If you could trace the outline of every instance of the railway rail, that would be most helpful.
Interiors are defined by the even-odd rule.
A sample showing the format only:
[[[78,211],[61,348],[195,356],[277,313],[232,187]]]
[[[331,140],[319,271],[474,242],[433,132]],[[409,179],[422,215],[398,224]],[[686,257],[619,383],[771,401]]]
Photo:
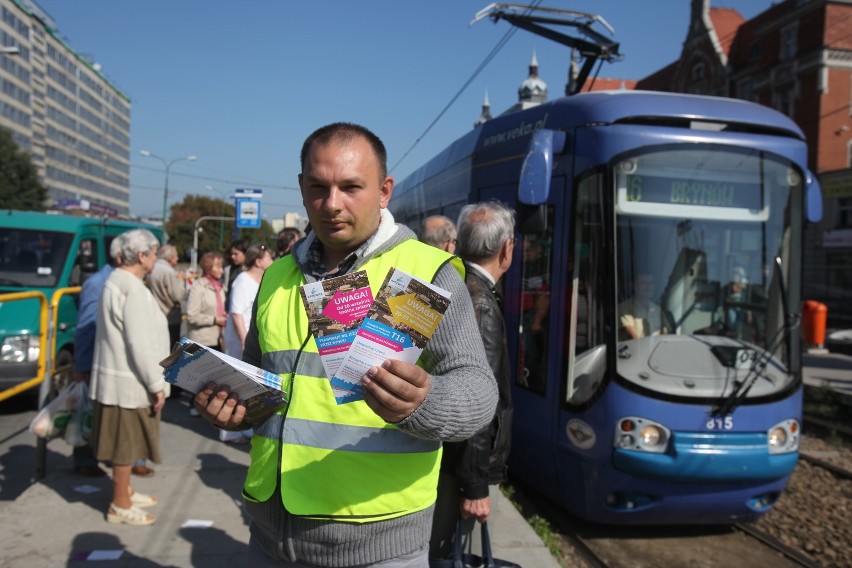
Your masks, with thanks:
[[[769,565],[780,568],[793,567],[819,568],[820,564],[801,552],[788,546],[756,527],[744,524],[709,526],[605,526],[592,524],[572,516],[525,485],[513,483],[515,491],[514,498],[526,516],[537,515],[546,521],[558,538],[554,539],[560,546],[563,565],[596,568],[625,568],[640,565],[652,566],[699,565],[709,567],[724,567]]]

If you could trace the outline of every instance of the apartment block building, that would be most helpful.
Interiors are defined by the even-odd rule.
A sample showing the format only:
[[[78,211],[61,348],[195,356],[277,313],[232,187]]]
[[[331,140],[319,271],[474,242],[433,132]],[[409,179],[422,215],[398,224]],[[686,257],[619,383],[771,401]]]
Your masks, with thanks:
[[[125,215],[129,213],[130,133],[131,100],[105,77],[97,63],[74,51],[61,36],[56,22],[33,0],[0,0],[0,126],[10,130],[17,144],[31,154],[41,180],[48,189],[48,207],[59,208],[78,207],[96,213]]]

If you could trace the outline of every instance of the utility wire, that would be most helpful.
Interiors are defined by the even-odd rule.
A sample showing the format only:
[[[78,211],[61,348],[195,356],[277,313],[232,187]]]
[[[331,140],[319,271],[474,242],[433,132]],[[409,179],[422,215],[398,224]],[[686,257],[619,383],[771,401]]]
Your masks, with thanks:
[[[392,173],[395,168],[405,159],[443,116],[467,88],[494,58],[511,38],[518,28],[512,26],[503,36],[467,80],[435,118],[396,163],[390,168],[389,173]],[[530,7],[531,9],[538,6],[543,0],[536,0]]]

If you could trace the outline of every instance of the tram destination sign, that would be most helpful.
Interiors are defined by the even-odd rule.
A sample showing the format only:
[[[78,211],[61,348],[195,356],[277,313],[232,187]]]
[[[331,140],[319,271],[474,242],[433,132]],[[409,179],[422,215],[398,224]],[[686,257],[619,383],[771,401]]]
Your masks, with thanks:
[[[762,205],[761,189],[759,184],[724,181],[703,180],[632,174],[626,176],[626,191],[624,196],[628,202],[710,207],[733,208],[755,211],[760,210]]]

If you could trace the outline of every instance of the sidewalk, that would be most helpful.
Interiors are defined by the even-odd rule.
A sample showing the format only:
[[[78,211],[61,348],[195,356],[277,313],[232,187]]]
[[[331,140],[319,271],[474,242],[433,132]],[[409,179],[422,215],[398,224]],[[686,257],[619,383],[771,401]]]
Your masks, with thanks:
[[[4,535],[0,566],[37,568],[46,567],[150,568],[163,567],[244,567],[249,535],[247,521],[243,514],[240,490],[249,460],[247,445],[235,446],[219,442],[214,429],[201,419],[189,417],[186,402],[177,398],[167,401],[161,433],[161,448],[164,462],[156,467],[156,476],[146,479],[133,478],[134,487],[141,492],[156,494],[161,502],[149,510],[159,518],[153,526],[143,527],[109,524],[104,517],[111,495],[111,480],[107,477],[92,480],[72,474],[71,448],[60,440],[48,444],[47,473],[41,482],[29,484],[35,463],[35,438],[26,430],[9,435],[0,443],[4,497],[14,496],[13,500],[0,501],[0,534]],[[503,499],[492,523],[497,531],[492,536],[495,556],[516,562],[531,568],[558,568],[558,564],[522,517],[507,500]],[[100,554],[107,555],[109,551],[122,551],[119,559],[89,563]]]
[[[830,388],[846,399],[852,400],[852,357],[844,354],[825,352],[821,352],[815,351],[803,354],[803,381],[807,387],[826,387]]]

